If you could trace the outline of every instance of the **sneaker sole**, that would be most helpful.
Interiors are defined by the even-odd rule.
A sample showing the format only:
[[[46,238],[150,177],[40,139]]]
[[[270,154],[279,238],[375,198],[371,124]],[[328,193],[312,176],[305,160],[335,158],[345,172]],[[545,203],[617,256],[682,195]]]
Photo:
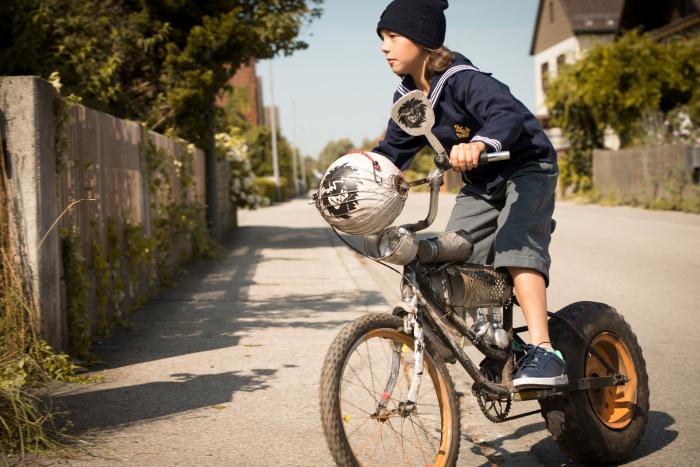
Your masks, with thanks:
[[[568,377],[567,375],[560,375],[560,376],[549,378],[542,378],[526,377],[515,379],[513,380],[513,384],[516,389],[521,389],[527,387],[556,387],[565,386],[569,384]]]

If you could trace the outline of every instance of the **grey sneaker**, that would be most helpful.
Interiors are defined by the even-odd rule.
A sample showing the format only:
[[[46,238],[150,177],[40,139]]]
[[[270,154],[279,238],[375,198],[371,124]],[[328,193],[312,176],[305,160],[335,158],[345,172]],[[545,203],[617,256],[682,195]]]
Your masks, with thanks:
[[[568,385],[568,380],[565,362],[558,351],[548,351],[541,347],[529,344],[524,347],[526,353],[516,364],[513,377],[513,384],[516,389],[528,388],[555,387]]]

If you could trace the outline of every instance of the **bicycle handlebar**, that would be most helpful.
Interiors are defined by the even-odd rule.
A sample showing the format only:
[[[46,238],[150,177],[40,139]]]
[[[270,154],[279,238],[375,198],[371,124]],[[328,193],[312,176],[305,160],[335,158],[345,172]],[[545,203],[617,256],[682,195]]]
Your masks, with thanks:
[[[429,211],[425,219],[412,224],[405,225],[404,227],[411,231],[416,232],[424,229],[431,225],[437,214],[439,189],[443,181],[444,172],[453,167],[445,152],[436,154],[434,161],[437,168],[432,173],[428,175],[427,180],[431,187],[430,192]],[[510,151],[502,151],[500,152],[490,153],[482,152],[479,157],[479,164],[502,160],[510,159]]]
[[[491,162],[510,159],[510,151],[501,151],[492,153],[482,152],[479,157],[478,165],[485,164]],[[444,172],[452,168],[449,158],[446,153],[436,154],[434,162],[436,166]]]

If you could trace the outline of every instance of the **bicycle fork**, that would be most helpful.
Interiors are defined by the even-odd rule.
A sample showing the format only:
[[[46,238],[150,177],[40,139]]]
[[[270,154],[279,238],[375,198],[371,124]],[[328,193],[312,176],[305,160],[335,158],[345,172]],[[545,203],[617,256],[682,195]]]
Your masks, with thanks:
[[[415,411],[418,392],[423,374],[424,351],[425,347],[424,340],[423,327],[417,319],[415,314],[410,314],[405,317],[404,327],[408,328],[409,326],[413,328],[414,344],[414,363],[409,390],[405,401],[400,402],[397,409],[393,410],[386,409],[399,375],[401,356],[405,344],[394,342],[392,348],[392,357],[390,374],[381,399],[378,404],[377,410],[372,418],[385,420],[395,413],[397,413],[402,416],[406,416]]]

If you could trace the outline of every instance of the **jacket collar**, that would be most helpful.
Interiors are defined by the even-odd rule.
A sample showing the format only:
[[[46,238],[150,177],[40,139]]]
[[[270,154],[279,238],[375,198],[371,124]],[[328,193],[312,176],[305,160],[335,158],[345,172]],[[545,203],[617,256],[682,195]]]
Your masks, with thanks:
[[[433,108],[438,101],[446,84],[451,77],[458,73],[469,70],[481,71],[472,64],[470,60],[463,55],[457,52],[453,52],[455,55],[455,60],[443,73],[437,74],[431,78],[430,89],[428,96]],[[404,95],[409,92],[417,88],[411,76],[407,74],[403,78],[397,89],[400,95]]]

